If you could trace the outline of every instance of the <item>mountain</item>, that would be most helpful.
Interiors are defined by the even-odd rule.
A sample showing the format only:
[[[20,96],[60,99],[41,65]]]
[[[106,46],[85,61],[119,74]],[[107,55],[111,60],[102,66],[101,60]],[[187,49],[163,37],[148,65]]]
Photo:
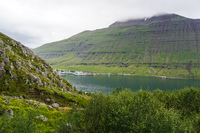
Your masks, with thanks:
[[[79,102],[78,98],[75,98],[74,94],[69,91],[75,91],[71,84],[67,80],[63,78],[55,72],[53,70],[45,61],[38,56],[34,55],[34,54],[31,50],[20,43],[7,36],[0,32],[0,95],[13,96],[18,96],[29,99],[34,99],[43,102],[47,99],[52,99],[56,102],[63,106],[68,106],[75,102]],[[73,98],[73,102],[71,102],[72,100]]]
[[[162,15],[154,16],[150,18],[134,19],[122,22],[119,21],[118,23],[118,21],[110,25],[109,27],[114,27],[125,26],[140,25],[148,25],[153,23],[164,22],[170,22],[178,20],[179,21],[183,20],[187,20],[187,18],[174,14],[164,14]]]
[[[200,19],[192,19],[173,14],[165,14],[163,15],[155,16],[148,18],[130,20],[123,22],[116,22],[112,24],[107,28],[99,29],[92,31],[84,31],[67,39],[46,44],[33,50],[35,54],[49,62],[52,67],[57,68],[97,72],[118,73],[129,73],[133,75],[146,76],[163,76],[181,78],[193,78],[200,79],[200,57],[199,53],[200,49],[200,45],[199,41],[200,37]]]

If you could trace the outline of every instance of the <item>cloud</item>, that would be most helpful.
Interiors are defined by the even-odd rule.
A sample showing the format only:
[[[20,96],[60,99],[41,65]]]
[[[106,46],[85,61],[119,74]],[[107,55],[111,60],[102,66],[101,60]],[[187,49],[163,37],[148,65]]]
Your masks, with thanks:
[[[118,20],[123,20],[133,18],[149,17],[158,13],[176,13],[186,17],[195,18],[200,18],[200,9],[198,6],[200,2],[197,0],[184,1],[180,0],[175,1],[173,0],[120,0],[7,0],[1,2],[0,7],[0,32],[2,32],[22,43],[27,46],[33,48],[37,47],[45,43],[56,41],[67,38],[82,31],[87,30],[92,30],[106,27]]]

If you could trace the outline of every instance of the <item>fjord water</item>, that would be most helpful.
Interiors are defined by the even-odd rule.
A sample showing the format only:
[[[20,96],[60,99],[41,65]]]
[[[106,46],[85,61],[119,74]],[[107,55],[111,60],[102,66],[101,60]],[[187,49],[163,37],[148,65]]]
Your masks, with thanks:
[[[148,90],[152,91],[159,88],[161,90],[167,91],[168,90],[182,89],[183,88],[186,86],[191,87],[200,87],[200,81],[196,80],[180,79],[164,79],[153,77],[146,77],[126,76],[79,76],[69,75],[65,75],[64,78],[65,78],[74,86],[78,89],[81,90],[81,89],[86,92],[99,92],[101,91],[106,94],[106,93],[111,92],[119,86],[123,86],[123,88],[128,88],[132,90],[132,91],[136,91],[142,88],[144,90]]]

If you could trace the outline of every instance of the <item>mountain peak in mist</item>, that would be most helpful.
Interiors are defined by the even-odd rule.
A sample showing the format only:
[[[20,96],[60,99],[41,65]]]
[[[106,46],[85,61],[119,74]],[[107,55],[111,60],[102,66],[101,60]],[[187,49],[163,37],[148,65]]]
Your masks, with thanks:
[[[156,15],[152,17],[147,18],[149,17],[137,19],[130,19],[126,21],[118,21],[110,25],[109,27],[127,26],[138,25],[147,25],[152,23],[161,22],[169,22],[173,21],[188,20],[186,19],[190,20],[191,19],[175,14],[158,14],[160,15]]]

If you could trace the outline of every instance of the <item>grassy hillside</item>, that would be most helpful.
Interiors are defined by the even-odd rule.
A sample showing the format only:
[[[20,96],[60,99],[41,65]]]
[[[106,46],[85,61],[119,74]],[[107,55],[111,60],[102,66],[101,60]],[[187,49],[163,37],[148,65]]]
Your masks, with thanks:
[[[62,106],[70,106],[76,103],[80,103],[80,106],[84,106],[84,102],[82,102],[87,100],[76,96],[77,91],[72,86],[67,80],[63,78],[55,72],[53,70],[46,62],[39,57],[33,54],[33,52],[18,42],[1,33],[0,34],[0,90],[0,95],[19,96],[30,99],[34,99],[43,102],[47,99],[54,99],[54,101],[58,103]],[[74,102],[70,101],[74,98]]]
[[[199,52],[200,46],[199,42],[200,36],[200,20],[195,20],[186,18],[172,14],[159,16],[146,19],[135,20],[124,22],[117,22],[111,25],[110,27],[93,31],[85,31],[74,36],[68,39],[43,45],[41,47],[34,49],[35,53],[50,63],[53,68],[61,68],[73,70],[77,70],[97,72],[103,72],[118,73],[125,72],[134,75],[158,76],[165,75],[169,77],[188,78],[195,78],[200,79],[200,75],[199,71],[200,67],[200,57]]]
[[[158,89],[152,92],[148,91],[140,90],[136,92],[126,89],[118,88],[109,94],[105,95],[101,93],[97,94],[93,94],[84,108],[78,108],[75,106],[72,108],[68,108],[50,109],[41,102],[37,107],[32,105],[25,99],[21,99],[17,97],[0,96],[0,132],[4,133],[8,133],[12,132],[19,133],[23,132],[30,133],[40,132],[45,133],[85,133],[106,132],[104,133],[129,132],[145,132],[152,133],[169,132],[198,133],[200,129],[200,114],[199,110],[200,98],[200,88],[187,88],[171,92],[169,91],[163,91]],[[13,110],[14,114],[13,119],[11,116],[10,110]],[[6,104],[8,100],[10,104]],[[1,113],[5,110],[4,114]],[[34,103],[38,103],[36,100]]]
[[[34,55],[32,51],[20,43],[7,36],[0,32],[0,133],[9,133],[13,132],[17,133],[42,132],[54,132],[58,126],[57,124],[68,110],[70,110],[73,106],[77,106],[79,108],[85,107],[89,98],[87,95],[80,95],[84,93],[75,89],[66,79],[64,79],[59,75],[42,59],[38,56]]]

